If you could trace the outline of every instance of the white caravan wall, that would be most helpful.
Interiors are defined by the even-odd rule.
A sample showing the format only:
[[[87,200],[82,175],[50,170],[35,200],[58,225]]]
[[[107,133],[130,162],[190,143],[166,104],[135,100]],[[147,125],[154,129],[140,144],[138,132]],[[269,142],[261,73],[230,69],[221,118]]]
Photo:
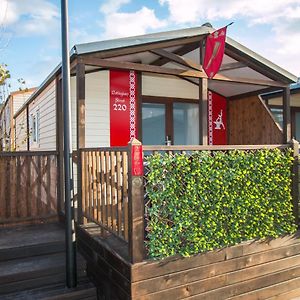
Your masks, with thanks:
[[[103,147],[110,146],[110,125],[109,102],[109,71],[100,71],[102,72],[92,73],[86,75],[86,117],[86,147]]]
[[[87,74],[86,73],[85,95],[86,95],[85,104],[85,147],[105,147],[110,145],[110,140],[109,135],[110,131],[109,106],[109,71],[101,71],[93,73]],[[72,124],[72,139],[73,149],[76,149],[76,77],[71,77],[71,102]]]
[[[150,96],[165,97],[181,98],[186,99],[199,99],[199,87],[183,79],[179,79],[172,77],[153,75],[143,74],[142,79],[142,95]]]
[[[39,142],[34,144],[31,140],[30,146],[30,150],[34,151],[37,150],[56,150],[56,83],[54,79],[39,95],[38,95],[36,99],[32,101],[29,105],[29,116],[39,110],[40,119],[39,120]]]

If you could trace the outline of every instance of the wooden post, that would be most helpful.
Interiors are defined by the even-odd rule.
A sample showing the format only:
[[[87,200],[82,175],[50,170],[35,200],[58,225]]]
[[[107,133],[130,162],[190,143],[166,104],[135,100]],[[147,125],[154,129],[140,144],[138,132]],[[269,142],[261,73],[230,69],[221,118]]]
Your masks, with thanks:
[[[78,223],[83,225],[84,220],[83,216],[82,195],[83,191],[82,190],[82,152],[79,150],[85,147],[85,65],[79,61],[76,67],[76,95],[77,99],[76,103],[77,107],[77,202],[77,207]]]
[[[283,143],[289,143],[291,140],[291,117],[290,98],[290,87],[288,86],[283,89]]]
[[[208,98],[207,100],[208,94],[208,80],[203,78],[204,79],[199,79],[199,144],[202,145],[208,145],[208,107],[207,109],[208,102]]]
[[[143,261],[144,255],[144,198],[143,175],[142,143],[137,140],[133,139],[129,144],[129,179],[128,177],[129,192],[129,253],[132,263],[135,263]]]
[[[298,207],[299,199],[299,171],[298,167],[299,159],[299,143],[297,140],[293,139],[291,143],[292,143],[294,162],[293,160],[292,175],[292,190],[293,208],[293,212],[295,217],[295,221],[298,227],[299,225],[299,211]]]
[[[206,78],[199,78],[199,144],[202,145],[207,145],[208,143],[208,106],[207,108],[208,102],[208,79]],[[204,41],[202,41],[199,50],[200,48],[200,63],[202,66],[204,59]]]

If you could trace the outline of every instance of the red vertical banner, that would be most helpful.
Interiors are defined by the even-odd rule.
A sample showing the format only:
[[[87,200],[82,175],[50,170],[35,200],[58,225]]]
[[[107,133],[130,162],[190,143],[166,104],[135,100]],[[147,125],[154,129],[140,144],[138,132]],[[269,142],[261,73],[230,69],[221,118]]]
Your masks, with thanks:
[[[110,146],[127,146],[128,142],[133,138],[137,137],[137,116],[136,112],[137,108],[137,100],[136,102],[137,95],[136,86],[137,88],[136,74],[134,71],[110,70]]]
[[[208,145],[227,145],[227,102],[226,98],[218,94],[209,91],[208,94]]]
[[[227,26],[215,31],[207,36],[206,41],[205,51],[205,55],[203,64],[203,68],[209,79],[212,79],[219,70],[223,59],[225,47],[226,34]]]

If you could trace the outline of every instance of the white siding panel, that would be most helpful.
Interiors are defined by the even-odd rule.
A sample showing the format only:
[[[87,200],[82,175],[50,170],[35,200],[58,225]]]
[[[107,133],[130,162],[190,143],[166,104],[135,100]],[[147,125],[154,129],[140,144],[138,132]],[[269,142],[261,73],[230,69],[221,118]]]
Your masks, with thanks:
[[[15,134],[16,146],[16,150],[19,151],[26,151],[27,149],[27,135],[26,128],[27,130],[26,110],[23,110],[18,116],[15,121],[16,135]]]
[[[100,71],[102,72],[93,73],[86,75],[86,146],[89,147],[110,146],[110,139],[109,135],[110,129],[109,101],[109,71]]]
[[[164,76],[146,75],[148,74],[142,76],[142,95],[162,97],[170,97],[188,99],[199,99],[199,87],[185,80],[171,77]]]
[[[37,144],[31,143],[30,150],[56,150],[56,84],[54,79],[42,92],[29,106],[29,115],[39,109],[40,118],[39,123],[39,143]]]

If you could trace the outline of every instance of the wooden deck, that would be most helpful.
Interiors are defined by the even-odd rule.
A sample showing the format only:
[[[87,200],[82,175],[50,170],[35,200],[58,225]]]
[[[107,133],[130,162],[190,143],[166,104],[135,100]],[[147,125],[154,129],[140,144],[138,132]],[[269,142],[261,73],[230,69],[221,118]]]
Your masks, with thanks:
[[[87,260],[88,273],[93,276],[94,280],[100,287],[107,299],[165,299],[214,299],[218,300],[225,299],[292,299],[300,296],[300,233],[264,242],[256,241],[245,243],[217,251],[213,251],[187,258],[175,257],[163,260],[146,260],[140,263],[131,264],[121,242],[111,237],[101,235],[101,231],[91,224],[78,227],[78,241],[79,249]]]

